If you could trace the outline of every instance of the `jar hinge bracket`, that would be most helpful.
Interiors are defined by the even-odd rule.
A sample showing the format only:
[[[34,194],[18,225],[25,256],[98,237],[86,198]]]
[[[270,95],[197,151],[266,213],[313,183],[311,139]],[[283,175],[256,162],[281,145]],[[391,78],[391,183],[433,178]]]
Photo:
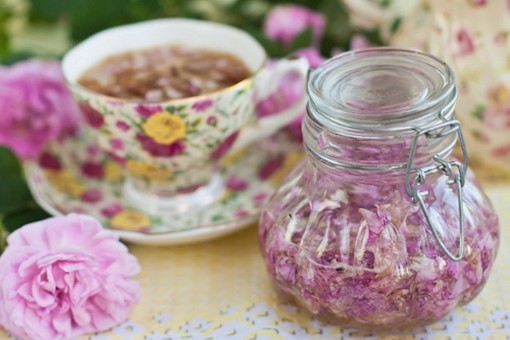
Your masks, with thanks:
[[[418,203],[429,227],[435,239],[440,247],[449,258],[454,261],[460,261],[464,253],[464,223],[463,200],[463,193],[462,189],[465,183],[468,159],[466,147],[459,121],[455,120],[450,120],[426,129],[416,129],[416,134],[410,149],[410,154],[406,169],[405,184],[408,195],[412,198],[413,202]],[[424,184],[427,176],[439,171],[449,177],[454,176],[446,183],[456,185],[459,216],[459,241],[458,254],[454,255],[446,246],[440,237],[437,228],[434,224],[427,210],[423,197],[426,193],[420,192],[419,185]],[[415,167],[413,164],[416,152],[418,141],[421,136],[428,138],[443,138],[453,133],[457,133],[458,138],[463,154],[463,162],[461,163],[455,160],[450,162],[437,155],[432,156],[436,164],[425,168]],[[414,180],[411,181],[411,173],[415,173]]]

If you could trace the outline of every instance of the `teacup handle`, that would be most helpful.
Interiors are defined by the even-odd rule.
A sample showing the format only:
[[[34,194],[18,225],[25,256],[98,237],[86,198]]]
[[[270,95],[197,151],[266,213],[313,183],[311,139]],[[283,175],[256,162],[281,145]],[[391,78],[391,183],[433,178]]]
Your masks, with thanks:
[[[229,152],[238,150],[256,141],[264,139],[276,133],[278,130],[292,122],[301,112],[305,106],[307,101],[307,96],[304,88],[301,96],[293,105],[281,111],[275,113],[269,116],[261,117],[257,117],[246,125],[242,127],[239,135]],[[303,79],[303,84],[305,84],[309,67],[308,61],[304,58],[298,58],[296,59],[282,59],[270,68],[265,68],[261,73],[256,76],[254,93],[260,98],[266,98],[276,91],[280,80],[285,75],[291,72],[296,72],[300,74]]]

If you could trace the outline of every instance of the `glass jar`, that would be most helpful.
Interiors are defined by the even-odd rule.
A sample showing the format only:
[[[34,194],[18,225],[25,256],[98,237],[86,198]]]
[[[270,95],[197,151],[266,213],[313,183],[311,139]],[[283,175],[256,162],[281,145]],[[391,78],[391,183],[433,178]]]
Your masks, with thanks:
[[[308,84],[309,103],[303,125],[304,145],[308,156],[289,175],[267,205],[260,219],[259,239],[268,272],[278,292],[317,315],[335,323],[387,328],[423,325],[440,319],[455,307],[469,302],[480,292],[487,280],[496,255],[499,241],[499,224],[490,203],[467,166],[467,154],[461,163],[450,155],[458,139],[464,147],[461,129],[453,114],[457,94],[452,71],[446,64],[432,56],[412,51],[385,48],[362,50],[342,54],[327,61],[311,72]]]

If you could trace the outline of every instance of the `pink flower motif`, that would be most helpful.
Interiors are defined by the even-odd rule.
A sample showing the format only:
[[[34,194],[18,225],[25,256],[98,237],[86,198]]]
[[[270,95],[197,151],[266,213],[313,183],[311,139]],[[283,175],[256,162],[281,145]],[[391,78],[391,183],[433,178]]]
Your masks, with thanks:
[[[81,166],[81,172],[86,176],[91,178],[95,178],[99,179],[103,178],[104,174],[104,167],[102,163],[97,163],[89,161],[88,162],[84,162]]]
[[[114,138],[110,140],[110,145],[113,149],[122,150],[124,149],[124,144],[122,140],[118,138]]]
[[[311,48],[305,48],[298,50],[292,54],[295,56],[297,56],[306,58],[311,68],[312,67],[317,67],[321,65],[326,59],[320,53],[318,49],[310,47]]]
[[[462,28],[455,33],[454,42],[454,52],[455,56],[461,57],[466,56],[475,52],[475,48],[473,38],[467,30]]]
[[[244,210],[239,210],[234,212],[234,216],[238,218],[245,218],[249,216],[250,215],[248,211]]]
[[[80,103],[79,106],[81,110],[83,116],[88,124],[92,127],[97,129],[102,127],[104,123],[104,119],[100,112],[99,112],[90,106],[84,103]]]
[[[233,176],[228,179],[226,184],[227,188],[233,191],[239,192],[244,191],[249,187],[248,182],[244,179],[239,177]]]
[[[491,152],[494,157],[501,158],[505,158],[510,156],[510,145],[503,145],[505,146],[497,147],[491,150]]]
[[[483,112],[483,120],[486,126],[494,130],[510,130],[510,105],[502,107],[491,107],[487,109]]]
[[[86,149],[89,156],[94,157],[100,154],[101,150],[98,145],[94,144],[90,144],[92,145],[88,145]]]
[[[267,193],[262,192],[255,194],[253,197],[253,201],[258,204],[259,204],[265,201],[268,196]]]
[[[38,162],[41,167],[41,168],[51,170],[59,171],[63,168],[61,163],[58,157],[50,153],[46,152],[42,152],[39,157],[39,158]]]
[[[116,203],[111,203],[111,204],[101,209],[101,214],[105,217],[110,218],[112,217],[123,210],[124,210],[123,206],[121,204],[114,202]]]
[[[317,46],[322,38],[325,27],[325,19],[323,15],[318,12],[313,11],[306,7],[295,5],[287,5],[285,6],[276,6],[269,12],[265,20],[264,27],[264,32],[267,37],[273,40],[281,42],[288,46],[290,45],[297,36],[308,28],[312,28],[313,34],[314,45]]]
[[[487,0],[472,0],[470,1],[474,6],[479,7],[481,7],[486,5],[487,4]]]
[[[32,60],[18,63],[10,67],[3,68],[0,74],[0,144],[9,148],[19,157],[25,159],[35,159],[48,142],[62,138],[76,131],[79,115],[79,108],[67,88],[60,69],[60,64],[56,61]]]
[[[96,189],[89,189],[82,193],[82,194],[80,197],[80,199],[84,202],[91,203],[95,203],[99,202],[102,198],[102,194],[100,190]]]
[[[211,126],[216,126],[217,124],[217,118],[214,116],[211,116],[207,117],[206,123]]]
[[[126,159],[123,157],[119,156],[112,152],[108,151],[106,153],[108,157],[116,163],[122,166],[124,166],[126,162]]]
[[[140,295],[139,285],[132,277],[140,272],[140,267],[135,257],[129,254],[127,249],[113,232],[102,228],[101,224],[95,219],[85,215],[72,214],[65,216],[60,216],[29,224],[13,232],[8,239],[9,245],[0,258],[0,324],[11,334],[24,339],[49,339],[58,340],[76,338],[84,334],[104,331],[117,325],[126,319],[131,308],[138,300]]]
[[[205,111],[211,107],[213,107],[212,106],[214,102],[212,99],[206,99],[199,101],[195,102],[192,106],[192,110],[193,109],[198,112],[202,112]]]
[[[130,128],[130,126],[125,122],[120,120],[116,122],[115,125],[118,129],[124,132],[128,131]]]
[[[140,104],[135,107],[135,111],[142,116],[147,118],[154,114],[154,113],[163,111],[162,107],[158,105],[150,105]]]
[[[154,141],[151,137],[144,135],[137,135],[137,139],[144,149],[148,152],[155,157],[171,157],[179,155],[183,153],[186,147],[185,143],[181,140],[178,140],[173,143],[169,144],[160,144]]]
[[[284,162],[285,158],[284,156],[282,156],[275,158],[271,159],[267,162],[259,169],[258,173],[258,177],[262,180],[266,180],[274,174],[277,170],[281,168]]]
[[[235,132],[228,136],[224,141],[219,144],[215,150],[211,153],[210,158],[213,160],[218,160],[220,159],[229,151],[236,140],[239,134],[239,131],[235,131]]]

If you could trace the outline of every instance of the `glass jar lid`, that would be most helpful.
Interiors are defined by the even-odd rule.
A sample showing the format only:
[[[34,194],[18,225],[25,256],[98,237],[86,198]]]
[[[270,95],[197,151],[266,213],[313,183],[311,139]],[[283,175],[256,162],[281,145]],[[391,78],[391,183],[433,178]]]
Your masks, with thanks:
[[[446,120],[451,118],[456,97],[456,90],[453,72],[446,63],[430,55],[414,51],[388,48],[374,48],[344,53],[325,62],[311,73],[308,83],[311,111],[318,121],[334,131],[346,127],[366,131],[396,131],[407,130],[414,127],[423,127],[437,122],[439,110]]]

